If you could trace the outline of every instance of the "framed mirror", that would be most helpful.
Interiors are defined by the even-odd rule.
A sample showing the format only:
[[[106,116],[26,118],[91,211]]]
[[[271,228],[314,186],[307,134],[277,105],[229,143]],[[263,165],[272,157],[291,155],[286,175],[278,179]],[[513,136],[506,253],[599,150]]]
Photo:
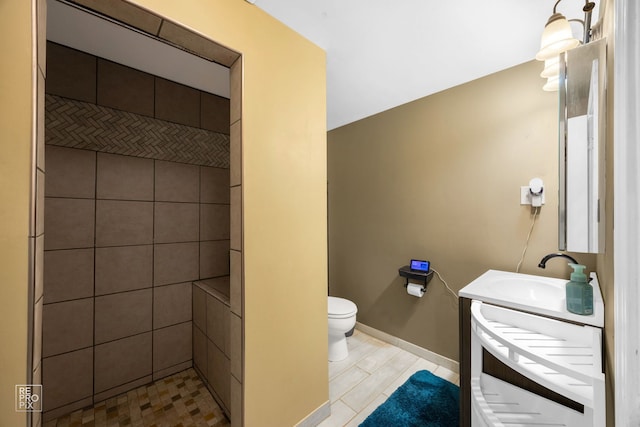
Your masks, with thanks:
[[[605,237],[605,149],[606,127],[606,39],[600,39],[568,51],[560,55],[559,107],[559,249],[573,252],[600,253],[604,251]]]

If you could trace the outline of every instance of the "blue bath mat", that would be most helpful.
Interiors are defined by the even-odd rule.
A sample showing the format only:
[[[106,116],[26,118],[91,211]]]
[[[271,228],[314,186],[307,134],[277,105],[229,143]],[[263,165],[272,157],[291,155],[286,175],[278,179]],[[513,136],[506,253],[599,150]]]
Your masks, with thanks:
[[[415,373],[401,386],[359,426],[363,427],[454,427],[459,425],[459,387],[425,370]]]

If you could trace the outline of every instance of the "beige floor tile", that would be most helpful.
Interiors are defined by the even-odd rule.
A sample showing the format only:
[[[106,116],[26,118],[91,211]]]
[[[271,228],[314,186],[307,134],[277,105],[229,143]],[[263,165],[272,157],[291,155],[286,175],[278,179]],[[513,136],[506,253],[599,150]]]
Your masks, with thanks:
[[[455,384],[460,381],[459,380],[459,374],[448,369],[442,366],[438,366],[438,367],[433,373],[438,376],[446,380]]]
[[[357,364],[358,367],[370,373],[374,372],[382,366],[395,355],[401,351],[399,348],[386,343],[382,343],[382,345],[378,349],[361,359]]]
[[[415,355],[398,349],[394,356],[376,370],[367,378],[361,382],[349,392],[344,395],[341,400],[357,412],[361,411],[380,394],[406,369],[418,358]]]
[[[352,337],[348,337],[349,344],[350,348],[354,348],[361,343],[370,340],[372,337],[356,329],[351,336]]]
[[[331,403],[334,402],[358,384],[369,376],[369,374],[356,366],[353,366],[331,380],[329,384],[329,394]]]
[[[338,401],[331,405],[331,416],[326,419],[317,426],[320,427],[341,427],[348,423],[355,415],[356,417],[356,412],[354,411],[341,401]]]
[[[360,425],[375,409],[386,401],[387,396],[382,395],[378,395],[375,399],[347,423],[344,427],[356,427]]]
[[[349,349],[349,356],[345,359],[341,361],[329,363],[329,379],[333,378],[353,366],[366,356],[385,345],[384,343],[372,337],[370,337],[363,339],[361,338],[358,345],[352,347],[351,344],[353,338],[355,338],[355,333],[354,336],[347,338],[347,341]]]
[[[356,427],[361,423],[401,385],[414,373],[421,370],[427,370],[455,384],[459,384],[459,375],[447,369],[388,343],[383,342],[356,329],[352,337],[348,337],[349,355],[345,360],[338,362],[329,362],[330,392],[332,416],[323,422],[319,427]]]

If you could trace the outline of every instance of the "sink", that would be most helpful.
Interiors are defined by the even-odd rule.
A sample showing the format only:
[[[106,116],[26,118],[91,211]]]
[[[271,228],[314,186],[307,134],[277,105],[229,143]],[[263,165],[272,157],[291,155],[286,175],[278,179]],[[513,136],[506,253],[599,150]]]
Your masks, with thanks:
[[[564,286],[561,287],[547,280],[515,277],[516,278],[498,278],[494,281],[488,282],[485,286],[486,292],[490,294],[497,295],[505,299],[520,301],[524,303],[545,304],[550,304],[559,306],[563,303],[565,298]]]
[[[586,316],[571,313],[566,310],[565,293],[565,285],[568,280],[494,270],[489,270],[483,274],[459,291],[459,296],[511,308],[578,323],[600,327],[604,327],[604,306],[596,274],[591,272],[594,300],[594,314]]]

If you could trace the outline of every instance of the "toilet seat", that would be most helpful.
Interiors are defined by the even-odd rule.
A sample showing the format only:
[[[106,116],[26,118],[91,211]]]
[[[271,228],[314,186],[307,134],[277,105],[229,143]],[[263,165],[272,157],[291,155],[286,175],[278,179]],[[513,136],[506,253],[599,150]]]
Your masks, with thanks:
[[[351,301],[343,298],[328,296],[328,318],[341,319],[348,318],[354,316],[357,312],[357,306]]]

